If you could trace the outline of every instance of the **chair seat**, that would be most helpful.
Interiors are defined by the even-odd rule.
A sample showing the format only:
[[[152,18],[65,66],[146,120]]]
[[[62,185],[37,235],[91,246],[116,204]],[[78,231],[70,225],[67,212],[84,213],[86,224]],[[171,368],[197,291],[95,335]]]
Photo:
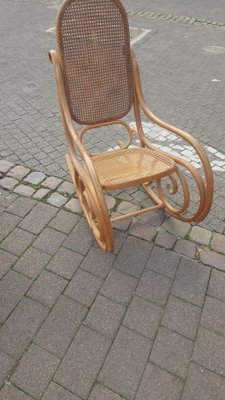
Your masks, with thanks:
[[[130,148],[126,149],[112,151],[98,155],[92,157],[96,172],[103,188],[108,189],[114,189],[149,182],[157,178],[169,175],[175,170],[176,166],[174,160],[162,154],[156,150],[141,148]]]

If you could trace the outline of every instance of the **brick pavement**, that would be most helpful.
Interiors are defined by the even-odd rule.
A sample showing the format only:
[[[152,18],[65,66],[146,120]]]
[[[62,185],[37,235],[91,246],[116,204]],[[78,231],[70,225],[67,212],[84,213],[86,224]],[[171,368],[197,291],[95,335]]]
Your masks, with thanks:
[[[201,227],[183,223],[167,217],[162,212],[143,215],[138,219],[118,224],[114,230],[116,238],[116,249],[114,254],[105,254],[97,247],[81,214],[76,201],[75,212],[67,206],[71,199],[76,200],[71,185],[65,181],[14,165],[5,161],[0,161],[0,167],[4,188],[0,189],[0,375],[0,400],[48,400],[52,399],[69,400],[203,400],[225,400],[225,323],[225,236]],[[126,200],[118,202],[111,197],[108,201],[112,212],[122,212],[137,205]],[[51,198],[57,193],[67,200],[62,204],[60,198],[57,205]],[[22,195],[15,189],[20,186],[34,189],[34,194],[25,189]],[[34,195],[44,189],[48,191],[41,199]]]

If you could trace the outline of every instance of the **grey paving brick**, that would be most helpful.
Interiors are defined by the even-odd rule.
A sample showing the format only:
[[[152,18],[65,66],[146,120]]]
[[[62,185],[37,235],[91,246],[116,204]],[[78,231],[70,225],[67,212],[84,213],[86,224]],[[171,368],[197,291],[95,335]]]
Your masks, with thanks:
[[[58,191],[62,193],[70,194],[70,195],[75,193],[75,191],[74,184],[70,182],[65,181],[58,187]]]
[[[196,250],[196,245],[190,241],[189,240],[179,239],[178,240],[175,247],[175,251],[180,254],[184,255],[191,258],[195,258]]]
[[[0,185],[2,188],[10,190],[14,188],[18,182],[16,179],[9,177],[5,177],[1,179],[0,184]]]
[[[17,166],[13,167],[8,173],[8,176],[10,176],[16,179],[20,180],[24,178],[30,171],[30,169],[23,166]]]
[[[64,210],[60,210],[54,218],[50,221],[49,226],[62,232],[68,234],[70,233],[79,220],[79,216],[73,214]]]
[[[36,184],[36,185],[41,183],[45,178],[45,174],[41,172],[31,172],[24,180],[24,181],[32,184]]]
[[[113,392],[107,388],[100,384],[96,384],[90,395],[89,400],[124,400],[124,398]]]
[[[190,228],[190,224],[189,224],[169,217],[165,219],[163,225],[162,225],[165,230],[178,237],[184,237],[187,232],[188,232]]]
[[[15,270],[29,277],[30,278],[37,278],[41,272],[45,267],[49,261],[51,257],[50,255],[42,252],[32,247],[31,247],[26,250],[26,251],[20,258],[17,262],[14,267],[14,271]]]
[[[33,344],[32,344],[23,356],[21,360],[12,377],[12,382],[20,388],[36,398],[39,399],[41,398],[46,388],[57,368],[59,364],[60,359],[51,354],[47,352],[43,349]]]
[[[66,285],[67,285],[67,281],[61,277],[58,276],[48,271],[44,270],[37,279],[31,287],[27,294],[31,298],[51,308],[55,303],[57,299],[63,291]]]
[[[61,232],[57,231],[54,229],[47,227],[40,233],[40,234],[34,242],[33,245],[35,248],[48,254],[53,255],[59,248],[62,244],[66,237],[66,235]]]
[[[53,193],[52,193],[50,197],[49,197],[47,201],[48,203],[53,205],[57,207],[61,207],[63,205],[67,202],[67,197],[65,197],[59,193],[55,192]]]
[[[13,163],[2,159],[1,161],[0,159],[0,172],[6,173],[9,169],[13,167],[14,165]]]
[[[4,237],[8,235],[19,223],[21,220],[22,219],[17,216],[12,215],[6,212],[3,212],[1,215],[0,228],[0,234]]]
[[[126,309],[123,305],[118,304],[107,298],[101,295],[98,295],[89,312],[86,318],[84,324],[103,335],[109,338],[113,338],[115,335]]]
[[[112,227],[118,230],[124,232],[122,231],[127,231],[132,222],[132,219],[125,219],[117,222],[113,222],[112,225]],[[117,217],[123,215],[117,212],[112,212],[111,216],[112,218]]]
[[[70,297],[79,302],[87,306],[90,306],[93,302],[103,282],[104,281],[100,278],[88,273],[85,271],[79,269],[75,274],[71,281],[66,289],[65,294]]]
[[[5,385],[1,391],[0,392],[0,399],[3,400],[32,400],[32,398],[28,395],[23,392],[11,384],[12,385]]]
[[[30,211],[31,211],[36,204],[37,203],[33,200],[28,198],[18,197],[7,209],[8,212],[16,215],[23,218]]]
[[[146,224],[147,224],[155,226],[161,226],[162,222],[163,224],[164,216],[164,212],[150,212],[138,216],[138,218]]]
[[[66,203],[64,207],[68,210],[75,213],[80,214],[83,212],[81,205],[78,199],[74,198],[71,199]]]
[[[137,220],[136,220],[134,221],[133,221],[130,227],[129,232],[132,235],[137,237],[142,238],[148,241],[152,241],[153,239],[156,235],[156,229],[153,227],[148,226]]]
[[[139,296],[151,301],[159,305],[165,305],[167,301],[172,283],[172,280],[168,278],[156,273],[153,271],[145,271],[142,276],[139,282],[136,292]]]
[[[78,397],[62,387],[53,382],[51,382],[49,386],[42,399],[45,400],[80,400]]]
[[[114,207],[116,204],[116,199],[113,197],[109,195],[105,195],[105,199],[108,209],[110,209],[114,208]]]
[[[209,331],[202,327],[198,331],[197,337],[194,350],[193,356],[193,360],[204,367],[220,375],[225,376],[225,365],[224,361],[225,357],[225,339],[223,336],[219,335],[212,331]]]
[[[136,396],[136,400],[179,400],[182,392],[183,386],[181,380],[173,375],[163,370],[157,366],[149,363],[146,368],[140,385]]]
[[[182,257],[175,279],[172,289],[172,293],[176,296],[182,298],[182,299],[197,305],[202,306],[209,278],[210,269],[198,263],[198,262],[183,258]]]
[[[123,321],[123,325],[149,338],[154,339],[156,333],[162,316],[163,312],[162,308],[143,299],[138,297],[133,297],[129,306],[125,317]]]
[[[122,247],[127,237],[127,232],[122,231],[118,230],[114,230],[114,241],[115,245],[114,254],[117,255]],[[100,248],[99,247],[96,243],[95,246],[96,247]]]
[[[87,255],[81,265],[81,269],[83,269],[88,272],[89,272],[102,278],[106,278],[110,270],[115,259],[115,256],[112,254],[106,253],[101,250],[94,247],[92,247]]]
[[[214,270],[212,270],[211,276],[208,288],[208,294],[221,300],[225,301],[225,274],[222,272]]]
[[[38,333],[35,338],[35,342],[45,349],[59,357],[63,357],[71,341],[75,335],[79,327],[87,312],[87,308],[83,306],[64,296],[61,296],[55,305]]]
[[[120,203],[118,207],[117,211],[122,214],[125,214],[130,213],[138,210],[141,208],[137,205],[126,201],[124,201]]]
[[[57,208],[54,207],[46,204],[38,203],[23,220],[20,224],[21,228],[22,228],[36,234],[40,233],[42,230],[48,223],[57,212]]]
[[[152,245],[147,242],[141,240],[137,238],[132,237],[128,237],[125,242],[114,264],[114,268],[131,275],[135,277],[140,277],[146,264],[149,255],[152,249]]]
[[[42,183],[42,186],[49,188],[47,189],[55,190],[59,185],[62,181],[62,179],[55,177],[50,177],[46,178]]]
[[[13,232],[1,243],[1,248],[14,254],[15,255],[20,256],[31,244],[34,240],[36,236],[31,233],[27,232],[21,229],[15,228]]]
[[[182,398],[182,400],[224,400],[225,392],[225,379],[215,374],[196,364],[192,363],[191,364],[188,372],[187,379]]]
[[[16,361],[10,356],[0,351],[0,387],[3,385],[5,380],[8,379],[15,365]],[[1,397],[1,393],[0,395]]]
[[[68,249],[61,247],[54,256],[50,262],[47,267],[47,269],[65,278],[66,279],[71,279],[74,274],[81,263],[83,259],[83,256]]]
[[[48,189],[42,188],[38,190],[34,193],[33,198],[36,199],[42,199],[49,194],[50,191]]]
[[[209,243],[212,235],[212,232],[208,230],[198,226],[194,226],[191,231],[191,235],[190,236],[193,241],[198,243],[204,245],[208,246]]]
[[[204,249],[204,250],[200,252],[200,260],[205,264],[214,267],[223,271],[225,271],[225,255],[219,254],[213,251],[207,250],[209,249]]]
[[[225,303],[222,301],[207,296],[204,304],[203,311],[201,319],[201,324],[206,327],[206,328],[211,329],[220,334],[225,335]]]
[[[7,252],[0,249],[0,261],[1,259],[0,268],[0,280],[4,275],[11,267],[16,261],[17,259],[17,257],[13,255],[12,254]]]
[[[128,304],[133,294],[134,294],[137,283],[137,279],[122,273],[122,272],[114,270],[112,270],[109,274],[102,287],[100,291],[100,293],[120,303],[124,304]]]
[[[162,274],[170,278],[173,278],[177,270],[178,265],[180,261],[180,256],[174,252],[155,246],[153,249],[147,264],[147,268],[148,268],[154,271]]]
[[[151,342],[138,334],[124,327],[121,327],[111,348],[99,376],[99,381],[112,390],[129,399],[133,399],[145,367],[151,347]]]
[[[201,313],[201,309],[198,307],[193,305],[173,296],[172,295],[169,299],[162,321],[162,324],[168,328],[186,337],[191,339],[195,339],[197,331]]]
[[[191,358],[193,347],[193,343],[192,341],[181,336],[174,332],[168,330],[167,328],[161,327],[157,335],[150,357],[150,361],[152,361],[157,365],[166,370],[182,378],[185,378],[188,368],[189,363]]]
[[[35,193],[35,189],[27,185],[21,184],[17,186],[14,190],[15,193],[25,196],[30,197]]]
[[[2,351],[8,354],[17,359],[20,358],[23,353],[29,344],[37,330],[43,322],[46,317],[48,310],[40,304],[33,301],[31,299],[23,298],[21,302],[17,306],[13,312],[2,327],[0,331],[0,347]]]
[[[86,327],[82,325],[68,350],[55,376],[55,381],[84,399],[87,399],[90,391],[104,360],[110,345],[110,341]]]
[[[174,246],[176,241],[176,237],[171,234],[167,232],[159,232],[156,237],[155,243],[160,246],[164,247],[166,249],[172,249]]]
[[[23,276],[14,271],[8,271],[6,275],[3,278],[0,283],[0,321],[4,321],[12,311],[20,300],[23,295],[28,289],[31,285],[32,281],[26,277]]]
[[[221,234],[215,233],[214,232],[213,237],[211,242],[211,246],[213,250],[220,252],[225,254],[225,236]]]
[[[3,189],[0,189],[0,203],[3,208],[7,208],[9,205],[13,203],[18,196],[16,194]]]
[[[82,218],[78,223],[67,238],[64,244],[64,246],[81,254],[86,255],[86,254],[92,245],[94,240],[92,234],[91,234],[86,222]]]

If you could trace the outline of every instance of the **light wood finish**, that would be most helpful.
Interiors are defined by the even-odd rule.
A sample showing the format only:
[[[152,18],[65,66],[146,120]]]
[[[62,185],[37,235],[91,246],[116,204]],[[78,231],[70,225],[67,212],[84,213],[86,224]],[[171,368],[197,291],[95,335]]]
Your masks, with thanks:
[[[68,149],[66,159],[71,176],[90,228],[102,250],[110,252],[114,251],[114,239],[112,223],[127,218],[162,208],[170,215],[183,221],[202,221],[209,212],[213,197],[213,174],[208,158],[201,146],[191,135],[157,118],[147,107],[142,92],[138,64],[133,50],[128,47],[128,24],[126,14],[119,0],[104,0],[96,2],[90,1],[65,0],[58,14],[56,33],[58,52],[51,50],[48,55],[54,67],[58,96]],[[154,123],[179,136],[194,148],[202,163],[204,179],[191,163],[181,158],[165,152],[155,147],[144,134],[141,119],[141,111]],[[110,219],[104,195],[105,190],[117,189],[141,184],[156,205],[121,216]],[[127,143],[118,142],[120,149],[98,154],[89,154],[82,142],[84,135],[92,129],[115,124],[124,126],[128,133]],[[191,197],[186,178],[180,167],[185,168],[196,182],[199,194],[199,204],[197,212],[190,217],[186,216]],[[178,192],[179,184],[183,192],[183,204],[177,209],[169,203],[168,195],[173,196]],[[122,118],[129,110],[132,103],[133,105],[137,130],[132,129]],[[139,147],[130,147],[134,130],[139,140]],[[77,17],[85,19],[90,12],[90,3],[92,14],[82,29],[82,21],[77,21]],[[77,133],[73,120],[87,125]],[[164,193],[162,179],[167,177],[169,181]],[[107,22],[102,27],[101,20],[107,11]],[[104,74],[101,82],[101,72],[107,67],[108,75]],[[99,44],[97,57],[95,40]],[[156,192],[150,185],[155,182]],[[108,65],[109,60],[113,61],[113,65]],[[89,51],[86,64],[87,47]]]

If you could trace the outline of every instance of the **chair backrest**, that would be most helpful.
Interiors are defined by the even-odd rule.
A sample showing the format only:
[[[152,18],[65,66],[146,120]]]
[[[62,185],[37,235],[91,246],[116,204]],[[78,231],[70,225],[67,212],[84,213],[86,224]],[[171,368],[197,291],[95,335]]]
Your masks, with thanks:
[[[133,101],[133,85],[131,67],[130,42],[128,21],[126,13],[119,0],[65,0],[58,14],[56,31],[59,56],[62,68],[66,94],[72,118],[77,122],[85,125],[111,121],[121,118],[129,112]]]

